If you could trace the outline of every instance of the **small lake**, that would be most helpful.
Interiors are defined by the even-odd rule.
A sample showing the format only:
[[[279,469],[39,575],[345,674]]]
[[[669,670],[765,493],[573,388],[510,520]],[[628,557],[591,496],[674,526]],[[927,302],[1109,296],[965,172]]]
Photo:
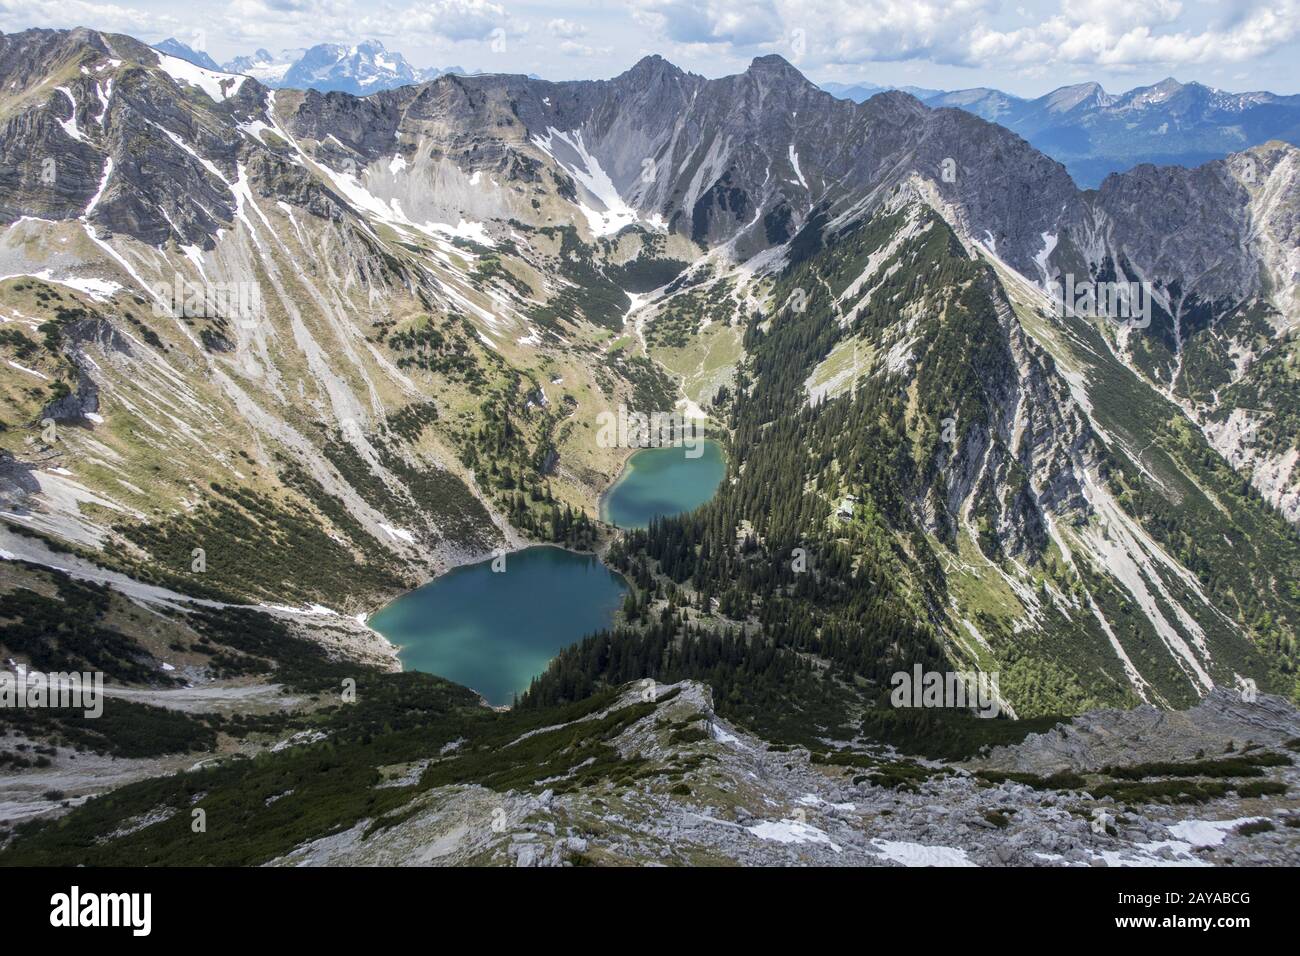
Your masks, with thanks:
[[[725,475],[726,463],[720,444],[706,440],[699,457],[689,458],[685,447],[650,448],[638,450],[629,459],[621,475],[601,499],[600,510],[602,519],[623,528],[645,528],[654,517],[674,515],[693,510],[711,500]]]
[[[522,693],[560,650],[579,641],[582,637],[609,626],[627,591],[624,579],[604,566],[594,556],[577,554],[556,547],[538,546],[505,555],[505,571],[493,572],[491,560],[453,570],[400,597],[369,618],[368,625],[401,648],[399,656],[405,669],[433,673],[474,689],[494,706],[511,704],[514,693]]]
[[[505,571],[493,572],[491,559],[453,570],[398,598],[369,618],[367,624],[400,648],[399,657],[405,669],[436,674],[475,690],[494,706],[509,705],[561,650],[610,625],[628,589],[625,580],[592,557],[543,544],[505,555]],[[709,440],[698,458],[687,458],[685,447],[642,449],[632,455],[620,477],[601,500],[601,517],[624,528],[644,528],[653,517],[691,511],[710,500],[725,475],[725,461],[720,445]]]

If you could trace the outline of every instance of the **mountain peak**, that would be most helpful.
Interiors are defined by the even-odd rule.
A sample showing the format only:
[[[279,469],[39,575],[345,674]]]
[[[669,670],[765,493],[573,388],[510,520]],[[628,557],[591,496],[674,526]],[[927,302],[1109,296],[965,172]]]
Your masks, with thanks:
[[[163,41],[154,45],[154,49],[171,56],[177,57],[204,68],[212,70],[220,70],[221,68],[205,51],[197,50],[173,37],[169,37]]]
[[[1047,94],[1039,100],[1050,112],[1065,112],[1084,105],[1103,105],[1109,99],[1103,87],[1094,80],[1083,83],[1060,87]]]
[[[1104,88],[1097,81],[1087,81],[1076,84],[1068,85],[1056,88],[1048,96],[1065,95],[1085,96],[1104,92]]]
[[[773,53],[754,58],[747,70],[748,73],[787,73],[795,75],[802,79],[803,75],[781,55]]]
[[[652,54],[643,57],[620,76],[632,78],[636,83],[643,85],[649,84],[660,78],[673,77],[680,77],[686,75],[684,71],[670,61],[657,54]]]
[[[821,89],[807,79],[799,70],[783,57],[778,54],[770,54],[754,58],[743,76],[751,82],[764,89],[783,87],[795,89],[809,88],[819,90]]]
[[[651,54],[643,57],[634,64],[627,72],[637,74],[668,72],[681,72],[677,66],[658,54]]]

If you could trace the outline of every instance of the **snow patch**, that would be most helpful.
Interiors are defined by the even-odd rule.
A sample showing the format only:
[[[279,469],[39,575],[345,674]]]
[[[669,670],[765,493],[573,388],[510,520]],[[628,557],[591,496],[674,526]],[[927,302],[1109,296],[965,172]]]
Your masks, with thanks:
[[[799,163],[798,156],[793,143],[790,143],[788,150],[789,160],[793,169],[798,179],[798,183],[806,190],[810,189],[801,171]]]
[[[182,59],[155,50],[159,60],[159,67],[176,81],[199,88],[215,102],[221,102],[238,93],[247,77],[240,75],[222,73],[205,69]]]
[[[589,196],[597,201],[604,210],[597,210],[579,202],[579,208],[587,219],[591,231],[597,235],[608,235],[616,233],[625,226],[637,221],[639,215],[622,198],[608,175],[597,160],[587,149],[580,131],[562,132],[549,126],[545,135],[534,136],[533,143],[549,155],[575,178]],[[564,144],[577,157],[577,162],[567,162],[556,154],[557,142]]]
[[[841,848],[831,840],[828,834],[816,827],[793,819],[783,819],[779,821],[766,821],[746,829],[757,838],[788,844],[814,843],[827,845],[836,853],[841,852]]]
[[[911,842],[877,839],[872,841],[872,846],[877,849],[887,858],[908,867],[973,867],[977,866],[963,849],[941,846],[930,846]]]
[[[461,219],[456,226],[439,223],[426,223],[424,228],[455,238],[465,239],[485,246],[494,248],[496,243],[487,232],[484,223]]]
[[[22,273],[0,277],[0,281],[22,276],[34,278],[49,283],[62,285],[83,293],[98,301],[108,301],[114,294],[122,289],[121,285],[113,281],[99,278],[70,276],[57,277],[49,269],[34,273]]]
[[[1050,232],[1044,232],[1040,235],[1044,243],[1044,247],[1035,257],[1034,261],[1038,266],[1045,283],[1049,279],[1048,260],[1058,242],[1058,236]]]
[[[711,736],[715,741],[725,744],[732,744],[743,748],[739,738],[723,729],[717,722],[710,722],[710,728]]]
[[[65,95],[71,105],[72,115],[69,120],[59,120],[60,124],[68,135],[74,140],[84,142],[85,138],[78,128],[77,121],[77,107],[75,99],[69,89],[59,85],[56,89]]]
[[[105,164],[97,190],[89,202],[83,214],[82,219],[87,218],[97,206],[101,199],[106,189],[112,173],[113,165],[113,161],[111,157],[106,157]]]

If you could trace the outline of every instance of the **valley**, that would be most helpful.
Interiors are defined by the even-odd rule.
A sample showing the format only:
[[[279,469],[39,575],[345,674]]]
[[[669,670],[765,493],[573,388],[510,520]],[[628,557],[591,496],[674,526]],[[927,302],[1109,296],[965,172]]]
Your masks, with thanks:
[[[652,55],[608,81],[451,74],[366,95],[285,88],[195,65],[122,35],[80,29],[0,34],[0,639],[7,667],[101,671],[110,689],[100,721],[54,711],[5,712],[0,739],[0,864],[795,863],[1042,865],[1295,863],[1300,460],[1294,416],[1300,150],[1276,140],[1191,169],[1143,166],[1080,191],[1062,166],[1003,127],[893,91],[856,103],[830,97],[779,55],[758,56],[743,73],[709,80]],[[963,709],[890,706],[891,675],[913,670],[998,674],[998,720]],[[1050,290],[1061,279],[1142,289],[1147,325],[1057,307]],[[700,451],[609,439],[608,421],[704,422]],[[201,838],[188,824],[194,806],[210,821]]]

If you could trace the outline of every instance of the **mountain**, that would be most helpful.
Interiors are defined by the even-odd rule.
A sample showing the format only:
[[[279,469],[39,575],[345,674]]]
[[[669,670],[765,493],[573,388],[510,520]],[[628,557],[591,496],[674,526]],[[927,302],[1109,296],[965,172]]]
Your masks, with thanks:
[[[251,56],[238,57],[221,66],[226,72],[250,75],[269,88],[315,89],[322,92],[339,91],[360,95],[426,81],[445,74],[466,72],[459,67],[418,69],[411,66],[399,52],[387,50],[379,40],[370,40],[355,45],[321,44],[306,50],[285,50],[276,58],[262,48]]]
[[[1230,93],[1193,83],[1183,84],[1171,78],[1154,85],[1136,88],[1119,95],[1108,94],[1098,83],[1085,83],[1061,88],[1030,100],[985,87],[946,92],[913,87],[887,87],[868,84],[823,83],[821,88],[840,98],[860,102],[893,88],[909,93],[933,108],[959,108],[1019,133],[1037,149],[1065,165],[1076,183],[1085,188],[1097,188],[1110,173],[1126,171],[1141,163],[1192,167],[1275,139],[1300,145],[1300,96],[1281,96],[1266,92]]]
[[[846,84],[833,82],[820,84],[820,88],[839,98],[852,100],[859,103],[879,93],[894,90],[905,92],[923,101],[931,97],[941,95],[944,91],[914,86],[883,86],[871,83]]]
[[[1000,91],[987,88],[976,88],[950,92],[938,92],[934,96],[922,98],[928,105],[937,108],[948,107],[964,109],[992,122],[1001,122],[1002,118],[1011,114],[1025,101]]]
[[[1094,189],[1111,173],[1124,171],[1141,162],[1195,166],[1275,139],[1300,144],[1300,96],[1281,96],[1266,92],[1231,93],[1169,78],[1154,85],[1136,88],[1119,95],[1108,94],[1098,83],[1086,83],[1061,88],[1036,99],[1021,99],[995,90],[979,89],[942,93],[924,99],[928,106],[962,108],[1018,132],[1041,151],[1064,163],[1080,186]]]
[[[307,50],[283,50],[279,56],[274,56],[266,50],[259,48],[253,55],[237,57],[223,64],[220,69],[228,73],[235,73],[251,76],[270,88],[275,88],[279,86],[290,69],[306,54]]]
[[[379,41],[371,40],[350,47],[332,44],[321,44],[308,49],[301,58],[289,68],[280,84],[285,87],[349,92],[358,95],[418,82],[425,77],[409,65],[400,53],[387,51]]]
[[[222,68],[205,52],[195,50],[175,38],[169,38],[153,46],[154,48],[162,52],[187,61],[203,68],[216,71]]]
[[[258,844],[229,843],[241,863],[330,851],[308,843],[356,826],[398,855],[406,823],[460,786],[513,795],[509,812],[540,813],[547,788],[568,813],[596,786],[626,795],[662,776],[657,798],[681,809],[728,738],[790,757],[789,787],[840,804],[850,788],[926,790],[928,771],[898,751],[951,761],[1007,759],[988,773],[1023,773],[1087,815],[1084,786],[1145,807],[1156,791],[1059,756],[1057,722],[1072,716],[1098,738],[1129,720],[1200,728],[1131,759],[1190,761],[1262,721],[1274,764],[1210,769],[1269,775],[1267,791],[1197,790],[1225,811],[1288,789],[1287,706],[1240,715],[1228,699],[1295,697],[1300,553],[1294,387],[1300,149],[1270,142],[1194,168],[1140,166],[1081,192],[1063,166],[1005,127],[895,91],[856,103],[822,92],[779,56],[758,57],[741,75],[706,80],[651,55],[612,80],[552,82],[514,75],[448,76],[365,95],[263,86],[256,78],[207,70],[117,34],[37,30],[0,37],[0,351],[0,539],[6,619],[24,623],[5,652],[26,667],[90,654],[128,694],[109,704],[133,733],[116,743],[69,723],[27,728],[44,742],[75,733],[97,748],[136,747],[152,761],[124,803],[75,809],[68,825],[107,834],[193,790],[300,821]],[[634,590],[611,626],[559,653],[510,715],[486,713],[471,691],[422,674],[393,674],[393,649],[363,625],[365,611],[449,568],[539,541],[600,553]],[[725,448],[729,474],[707,506],[632,532],[601,523],[597,503],[630,454],[598,439],[599,417],[617,409],[702,411]],[[890,705],[890,676],[913,669],[998,674],[999,719]],[[1107,290],[1134,281],[1145,322],[1056,308],[1052,283]],[[220,730],[248,755],[285,745],[266,762],[225,760],[203,780],[154,772],[191,766]],[[211,714],[234,685],[278,717],[221,724]],[[682,709],[630,699],[625,684],[646,679],[679,688]],[[356,673],[360,709],[285,703],[332,694]],[[126,704],[167,706],[176,691],[198,690],[196,709],[166,719]],[[969,779],[944,798],[983,815]],[[339,755],[324,775],[310,749],[327,737]],[[1169,838],[1146,810],[1140,844]],[[1040,780],[1067,766],[1090,779]],[[195,688],[176,687],[175,655]],[[727,766],[765,773],[770,759]],[[918,843],[921,821],[894,836]],[[972,853],[996,852],[967,833]]]

